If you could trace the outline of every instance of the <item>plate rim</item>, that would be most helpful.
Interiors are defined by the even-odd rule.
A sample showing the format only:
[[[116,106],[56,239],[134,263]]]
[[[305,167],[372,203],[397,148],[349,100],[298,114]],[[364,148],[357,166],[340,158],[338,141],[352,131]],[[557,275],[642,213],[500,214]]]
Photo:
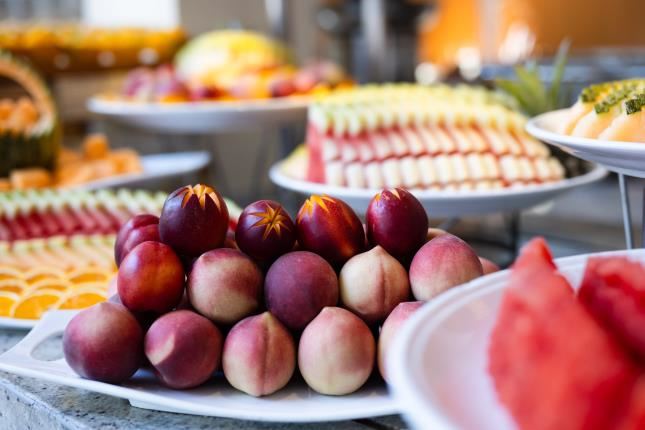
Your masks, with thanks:
[[[641,151],[645,153],[645,143],[621,141],[613,141],[567,135],[559,133],[544,127],[544,123],[551,118],[562,114],[569,110],[569,108],[564,108],[551,111],[540,114],[529,119],[525,126],[525,130],[530,134],[537,139],[551,143],[569,147],[576,149],[606,149],[611,151],[612,148],[622,149],[624,151]]]
[[[507,286],[501,282],[510,276],[510,268],[474,280],[456,287],[425,304],[404,324],[399,336],[395,339],[387,365],[387,370],[389,379],[388,386],[396,402],[401,405],[401,413],[409,423],[417,423],[431,424],[431,428],[438,430],[452,430],[457,428],[436,404],[423,402],[418,385],[410,384],[409,381],[418,381],[419,378],[412,375],[413,367],[408,365],[413,355],[409,352],[414,349],[414,344],[421,345],[424,338],[423,334],[431,333],[433,328],[450,315],[449,311],[462,303],[458,302],[498,289],[503,289]],[[630,257],[639,256],[645,259],[645,249],[635,249],[631,250],[617,250],[580,254],[559,258],[554,260],[559,270],[570,266],[585,264],[588,258],[603,256],[626,256]]]
[[[123,100],[112,100],[96,95],[88,99],[86,106],[89,111],[95,114],[104,115],[125,116],[133,114],[141,116],[153,116],[163,114],[182,115],[207,114],[224,114],[246,112],[252,113],[275,112],[294,110],[306,110],[313,99],[305,96],[280,98],[224,101],[194,101],[165,103],[143,102]]]
[[[508,198],[529,194],[529,192],[541,192],[560,191],[588,184],[604,178],[608,173],[608,169],[596,163],[590,163],[594,166],[590,171],[583,174],[551,183],[522,187],[493,190],[436,191],[424,190],[410,190],[419,200],[451,200],[455,201],[466,200],[483,200],[497,197]],[[304,194],[316,193],[321,194],[328,194],[343,198],[366,199],[371,200],[381,189],[368,189],[333,186],[312,182],[290,177],[283,172],[284,165],[289,160],[285,159],[273,164],[269,171],[269,179],[280,187],[288,190]]]

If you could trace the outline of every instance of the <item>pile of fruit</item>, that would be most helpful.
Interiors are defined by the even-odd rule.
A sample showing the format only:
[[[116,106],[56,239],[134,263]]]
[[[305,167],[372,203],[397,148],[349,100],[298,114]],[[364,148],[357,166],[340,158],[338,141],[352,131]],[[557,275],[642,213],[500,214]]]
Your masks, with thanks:
[[[645,78],[633,79],[596,84],[583,89],[578,100],[568,111],[565,119],[560,125],[563,134],[588,138],[594,138],[607,141],[645,142],[645,110]]]
[[[565,177],[564,168],[558,160],[550,155],[549,149],[524,131],[525,118],[507,105],[506,101],[498,94],[481,88],[464,86],[453,87],[443,86],[428,87],[404,84],[389,84],[336,92],[311,105],[308,112],[308,124],[305,153],[297,152],[287,165],[289,174],[308,181],[344,187],[378,189],[385,187],[404,187],[408,189],[449,190],[482,190],[531,185],[558,181]]]
[[[479,258],[464,241],[443,231],[428,228],[428,218],[419,200],[403,189],[384,190],[374,197],[367,212],[365,227],[347,204],[335,197],[312,195],[305,201],[294,220],[277,201],[261,200],[246,207],[239,217],[234,237],[227,236],[228,206],[215,189],[206,185],[184,186],[168,196],[160,216],[142,215],[133,218],[119,231],[115,246],[118,295],[75,316],[66,328],[63,338],[65,357],[70,367],[82,377],[112,383],[126,382],[141,366],[151,366],[159,381],[170,388],[185,389],[203,384],[221,367],[226,380],[237,389],[254,396],[270,395],[287,385],[297,368],[308,386],[321,394],[344,395],[359,389],[374,371],[376,361],[384,378],[384,360],[401,323],[423,303],[445,290],[498,269],[491,262]]]
[[[126,78],[121,96],[131,101],[150,102],[183,102],[187,101],[264,99],[289,96],[326,93],[335,88],[351,85],[351,81],[339,66],[329,62],[313,63],[299,69],[291,63],[287,48],[279,42],[253,32],[238,30],[226,30],[203,34],[187,43],[177,54],[173,65],[163,65],[155,69],[143,68],[133,70]]]
[[[35,188],[58,187],[62,188],[76,186],[93,181],[121,175],[141,173],[143,170],[138,153],[132,149],[126,148],[111,150],[106,136],[102,134],[90,134],[84,139],[81,152],[65,148],[61,148],[57,155],[53,171],[40,167],[32,167],[13,169],[9,172],[9,178],[0,178],[0,191],[29,189]],[[0,116],[2,106],[0,101]]]
[[[491,336],[488,367],[500,400],[506,407],[522,430],[563,429],[609,429],[632,430],[645,428],[645,266],[625,257],[595,257],[588,260],[581,284],[577,293],[557,269],[543,239],[535,239],[525,247],[512,269],[509,285],[505,291],[496,323]]]

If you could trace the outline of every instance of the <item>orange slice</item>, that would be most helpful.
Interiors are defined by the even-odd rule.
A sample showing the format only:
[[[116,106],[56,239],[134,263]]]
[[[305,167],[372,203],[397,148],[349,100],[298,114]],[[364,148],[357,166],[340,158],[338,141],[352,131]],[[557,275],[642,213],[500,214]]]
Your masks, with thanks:
[[[24,296],[19,301],[15,303],[11,310],[11,317],[23,319],[39,319],[44,312],[54,307],[60,300],[63,292],[52,289],[44,289],[35,291]]]
[[[4,266],[0,266],[0,280],[13,279],[19,279],[23,278],[23,276],[21,272],[17,269],[15,267],[2,265]]]
[[[4,291],[0,291],[0,317],[10,317],[12,309],[15,303],[19,301],[20,297],[18,294],[12,292]]]
[[[73,283],[77,284],[86,283],[102,283],[107,284],[111,277],[112,273],[103,269],[96,267],[86,267],[77,269],[69,273],[68,279]]]
[[[63,292],[67,291],[71,286],[70,282],[64,279],[52,278],[45,278],[41,280],[34,283],[29,286],[27,291],[30,293],[40,290],[55,290]]]
[[[23,292],[27,287],[27,285],[24,280],[20,279],[5,279],[0,281],[0,292],[9,292],[19,294]]]
[[[86,287],[84,288],[74,289],[61,298],[60,302],[56,309],[81,309],[89,307],[106,300],[106,293],[104,287]]]
[[[53,267],[38,267],[28,270],[25,274],[25,279],[28,283],[33,284],[45,280],[60,279],[65,277],[65,273],[62,271]]]

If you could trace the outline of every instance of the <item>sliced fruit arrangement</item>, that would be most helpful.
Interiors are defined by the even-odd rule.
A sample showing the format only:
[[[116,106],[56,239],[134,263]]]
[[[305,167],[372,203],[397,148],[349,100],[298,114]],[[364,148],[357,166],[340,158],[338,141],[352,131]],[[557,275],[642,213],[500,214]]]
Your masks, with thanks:
[[[188,42],[175,56],[174,64],[165,64],[155,69],[143,68],[133,70],[126,78],[122,92],[117,98],[133,101],[170,103],[191,101],[264,99],[289,96],[328,93],[331,89],[351,85],[351,81],[339,66],[329,62],[315,62],[300,68],[293,65],[287,48],[281,43],[258,33],[241,30],[225,30],[206,33]]]
[[[232,209],[213,187],[201,184],[182,187],[169,195],[159,218],[148,214],[137,215],[121,227],[114,245],[118,266],[117,295],[76,315],[67,326],[63,339],[66,362],[80,377],[117,384],[129,379],[144,362],[149,362],[161,384],[174,389],[186,389],[206,383],[220,367],[227,381],[235,388],[255,397],[276,393],[290,381],[297,368],[310,388],[325,395],[345,395],[360,389],[373,372],[376,361],[382,370],[389,350],[403,322],[424,302],[459,284],[483,275],[485,269],[472,248],[459,238],[438,229],[428,229],[428,219],[421,203],[404,189],[385,189],[374,197],[368,209],[366,227],[344,201],[324,195],[309,196],[294,219],[278,201],[261,200],[248,205],[240,214],[233,240],[225,230]],[[487,272],[496,270],[494,264],[487,261]]]
[[[611,141],[645,142],[645,78],[633,79],[596,84],[583,89],[577,101],[569,110],[566,117],[561,126],[561,133],[569,135]]]
[[[289,172],[300,171],[301,179],[336,186],[376,189],[384,187],[402,187],[409,189],[454,190],[493,189],[546,183],[561,180],[565,175],[564,167],[550,153],[546,146],[531,137],[523,130],[525,117],[509,108],[500,95],[481,88],[462,86],[453,87],[443,86],[426,87],[406,84],[363,86],[357,89],[336,92],[311,105],[308,112],[309,121],[305,154],[296,151],[298,169],[293,160],[287,163]]]
[[[14,191],[0,193],[0,240],[10,241],[57,236],[61,235],[66,236],[77,234],[100,234],[116,233],[122,224],[134,215],[141,213],[160,213],[164,197],[163,193],[153,193],[141,190],[133,191],[122,189],[117,191],[103,190],[94,192],[86,191],[62,191],[46,189],[42,190]]]
[[[642,298],[645,287],[645,265],[624,257],[597,257],[589,258],[578,293],[558,271],[543,239],[534,239],[524,249],[512,269],[509,284],[504,294],[489,346],[489,368],[499,400],[505,405],[520,429],[641,429],[645,420],[645,354],[645,339],[642,334],[645,315]]]
[[[54,164],[59,145],[59,138],[58,113],[48,88],[38,73],[31,68],[28,64],[5,51],[0,50],[0,76],[8,79],[18,84],[27,95],[16,101],[8,99],[0,100],[0,177],[7,175],[11,169],[26,167],[36,167],[52,168]]]

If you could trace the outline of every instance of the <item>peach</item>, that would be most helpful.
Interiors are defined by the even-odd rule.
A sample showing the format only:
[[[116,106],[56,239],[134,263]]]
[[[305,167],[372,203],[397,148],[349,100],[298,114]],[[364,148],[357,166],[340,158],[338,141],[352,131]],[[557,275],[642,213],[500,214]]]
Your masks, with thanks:
[[[435,238],[444,234],[449,234],[448,232],[442,229],[436,228],[428,228],[427,234],[426,237],[426,241],[429,241]]]
[[[305,251],[296,251],[283,255],[272,264],[267,273],[265,283],[265,300],[267,309],[289,328],[293,330],[301,330],[326,306],[335,306],[338,300],[338,279],[332,267],[321,257],[313,253]]]
[[[298,242],[303,249],[313,252],[323,257],[333,266],[339,269],[347,260],[365,249],[365,235],[362,224],[357,216],[347,204],[341,200],[324,195],[312,195],[305,202],[298,212],[296,223]]]
[[[368,326],[358,317],[349,311],[338,307],[326,307],[320,313],[304,330],[300,339],[298,350],[298,363],[300,371],[307,384],[318,393],[329,395],[342,395],[352,393],[358,389],[367,381],[374,367],[375,355],[375,340]]]
[[[180,260],[170,247],[162,243],[149,241],[138,245],[124,258],[118,272],[117,285],[119,297],[124,305],[132,311],[164,313],[173,309],[179,302],[183,294],[185,277],[183,267]]]
[[[190,310],[177,310],[164,315],[156,320],[145,335],[144,346],[146,355],[161,382],[170,388],[183,389],[195,387],[207,381],[219,366],[221,356],[223,339],[222,335],[215,325],[207,319]]]
[[[416,301],[412,302],[402,302],[392,311],[383,324],[381,328],[378,343],[377,359],[379,372],[384,379],[387,380],[386,371],[386,364],[387,354],[391,347],[403,323],[418,309],[425,303],[421,301]]]
[[[339,275],[340,297],[341,303],[360,317],[369,324],[383,321],[387,316],[399,303],[408,299],[410,294],[410,288],[407,271],[398,260],[390,255],[380,246],[376,246],[371,250],[352,257],[343,267]]]
[[[500,267],[489,259],[483,257],[479,257],[480,262],[482,265],[483,271],[483,275],[486,275],[500,271]]]
[[[144,332],[149,328],[158,316],[159,315],[153,312],[137,312],[129,311],[135,318],[139,323]],[[117,292],[117,294],[110,295],[107,302],[116,303],[123,306],[123,304]]]
[[[224,343],[222,362],[225,377],[231,385],[237,389],[253,396],[262,396],[272,394],[285,386],[291,378],[295,369],[296,355],[295,343],[290,333],[280,321],[268,311],[259,315],[248,317],[237,323],[228,334]]]
[[[110,383],[121,383],[130,378],[137,370],[142,363],[143,355],[143,331],[136,319],[123,305],[111,302],[103,302],[82,311],[73,317],[65,329],[63,337],[63,349],[65,358],[70,367],[79,375],[85,378]]]
[[[261,302],[263,277],[262,272],[250,258],[240,251],[228,248],[221,248],[206,252],[196,260],[188,277],[187,290],[190,303],[194,309],[202,315],[217,323],[232,324],[236,322],[258,310]]]
[[[228,209],[225,202],[219,193],[214,188],[201,184],[193,186],[185,186],[171,193],[165,201],[159,221],[159,233],[161,241],[172,247],[178,254],[196,257],[209,250],[220,247],[224,243],[229,221]]]
[[[114,248],[115,254],[115,260],[118,267],[125,256],[135,247],[139,244],[146,241],[160,241],[158,227],[159,219],[157,216],[149,214],[141,214],[133,217],[126,222],[120,229],[117,235]]]
[[[292,219],[280,203],[269,200],[261,200],[251,204],[245,208],[239,218],[235,233],[235,240],[240,249],[258,262],[272,262],[280,256],[292,250],[296,240],[296,229]]]
[[[428,228],[428,220],[426,212],[420,202],[409,192],[401,188],[395,188],[382,191],[374,196],[369,205],[366,213],[367,237],[371,244],[381,246],[391,255],[403,262],[408,263],[417,251],[425,242]]]
[[[451,234],[443,234],[428,242],[417,252],[412,261],[409,271],[410,282],[413,295],[418,300],[428,300],[453,287],[470,281],[483,275],[483,269],[478,257],[472,248],[464,241]]]

